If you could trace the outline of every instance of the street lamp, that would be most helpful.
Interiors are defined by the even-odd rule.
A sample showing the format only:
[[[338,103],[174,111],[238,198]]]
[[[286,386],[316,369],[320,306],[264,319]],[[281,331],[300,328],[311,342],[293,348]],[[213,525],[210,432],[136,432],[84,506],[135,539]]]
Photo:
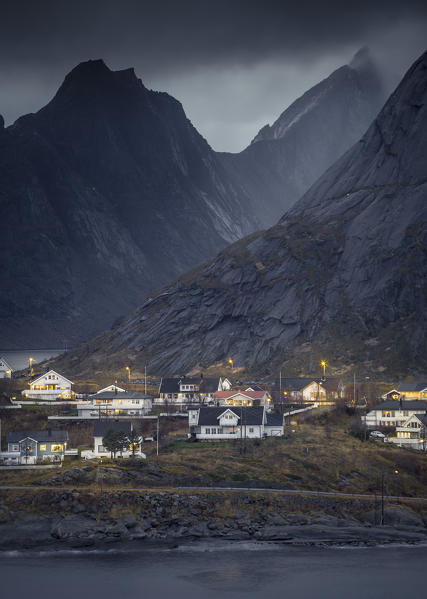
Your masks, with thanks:
[[[323,380],[325,380],[325,373],[326,365],[326,361],[322,360],[321,362],[321,366],[323,371]]]
[[[382,471],[381,474],[381,516],[380,525],[383,526],[384,524],[384,483],[385,475],[388,474],[384,471]],[[397,475],[400,473],[399,472],[396,468],[393,472],[393,474]]]
[[[130,383],[130,373],[131,371],[129,366],[126,366],[125,369],[127,371],[128,375],[128,380]]]
[[[228,361],[228,362],[231,366],[232,370],[233,368],[233,360],[230,358]]]
[[[31,356],[29,359],[30,376],[34,375],[33,374],[33,369],[32,364],[34,360]]]

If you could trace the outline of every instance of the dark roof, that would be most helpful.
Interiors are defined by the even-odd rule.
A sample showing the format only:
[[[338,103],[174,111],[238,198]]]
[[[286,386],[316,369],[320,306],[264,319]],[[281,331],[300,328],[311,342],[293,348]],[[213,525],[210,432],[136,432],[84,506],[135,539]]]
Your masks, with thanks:
[[[202,382],[201,380],[199,386],[200,392],[205,393],[212,393],[217,391],[218,389],[219,379],[217,378],[211,378],[203,377],[203,378]]]
[[[180,383],[184,384],[197,385],[202,393],[208,393],[217,391],[219,379],[215,378],[196,376],[198,377],[185,377],[163,378],[160,385],[159,393],[178,393],[179,391]]]
[[[281,382],[281,386],[282,390],[297,391],[302,390],[306,386],[317,379],[313,378],[282,378]],[[280,380],[276,380],[275,385],[275,389],[280,389]]]
[[[400,382],[397,390],[400,392],[417,392],[427,388],[427,382],[423,381],[425,382]]]
[[[381,410],[393,410],[397,411],[402,410],[414,411],[419,409],[420,413],[427,410],[427,401],[419,400],[402,400],[402,402],[393,400],[387,400],[373,407],[370,411]]]
[[[122,421],[106,420],[102,420],[94,423],[94,436],[99,437],[104,436],[107,431],[111,429],[118,432],[123,432],[127,434],[131,432],[132,428],[131,422]]]
[[[242,415],[243,424],[248,425],[255,425],[262,424],[263,415],[264,411],[264,407],[260,406],[252,407],[242,407],[244,408],[229,406],[224,406],[222,407],[201,407],[199,413],[198,425],[218,425],[218,419],[220,415],[227,411],[231,411],[237,415],[240,421]]]
[[[425,414],[417,414],[415,415],[422,423],[426,428],[427,426],[427,413]]]
[[[284,418],[283,414],[281,414],[273,412],[267,412],[266,414],[267,420],[266,425],[269,426],[283,426],[283,422]]]
[[[64,430],[57,430],[48,429],[44,430],[34,430],[12,431],[8,432],[6,436],[6,443],[17,443],[26,438],[31,438],[39,442],[39,443],[48,441],[49,442],[66,442],[68,439],[68,432]]]
[[[265,388],[257,384],[251,384],[253,385],[249,385],[245,388],[249,389],[248,388],[254,389],[252,390],[256,391],[265,391]]]
[[[325,381],[319,380],[317,381],[324,387],[326,391],[331,392],[338,392],[340,384],[340,382],[338,379],[330,378],[326,378]]]
[[[107,391],[105,392],[97,393],[90,396],[91,399],[105,400],[114,399],[152,399],[152,396],[146,395],[140,392],[135,391],[129,392],[128,391],[122,392]]]

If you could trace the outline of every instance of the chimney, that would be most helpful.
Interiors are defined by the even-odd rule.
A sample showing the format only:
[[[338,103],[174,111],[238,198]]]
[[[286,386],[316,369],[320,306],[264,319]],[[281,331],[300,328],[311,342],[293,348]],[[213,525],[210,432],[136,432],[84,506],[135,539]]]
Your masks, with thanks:
[[[399,396],[399,400],[400,410],[404,409],[403,408],[402,401],[402,396]]]

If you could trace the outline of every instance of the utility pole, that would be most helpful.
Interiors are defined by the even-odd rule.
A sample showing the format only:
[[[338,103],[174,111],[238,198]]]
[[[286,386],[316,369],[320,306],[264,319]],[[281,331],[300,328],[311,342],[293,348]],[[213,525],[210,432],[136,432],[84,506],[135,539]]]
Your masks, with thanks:
[[[241,405],[240,403],[241,411],[240,409],[241,414],[240,423],[240,433],[241,431],[240,439],[241,443],[240,444],[240,452],[242,455],[243,451],[243,400],[241,400]]]
[[[353,403],[355,407],[356,405],[356,373],[354,372],[353,390]]]
[[[145,363],[145,395],[147,395],[147,366]]]
[[[384,471],[382,471],[381,474],[381,514],[380,525],[383,526],[384,524]]]
[[[284,413],[284,409],[282,391],[282,372],[280,369],[279,376],[279,393],[281,409],[282,414]]]
[[[159,420],[160,416],[158,414],[157,419],[157,426],[156,443],[156,449],[157,459],[159,455]]]

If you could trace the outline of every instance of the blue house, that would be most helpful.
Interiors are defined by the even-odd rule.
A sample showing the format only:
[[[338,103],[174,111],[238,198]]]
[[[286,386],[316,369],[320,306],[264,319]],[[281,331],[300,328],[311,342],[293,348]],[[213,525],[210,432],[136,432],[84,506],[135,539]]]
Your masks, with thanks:
[[[8,432],[6,437],[7,447],[7,460],[11,460],[13,463],[28,464],[34,464],[41,460],[45,461],[58,462],[63,461],[68,439],[68,432],[63,430],[58,430],[46,429],[48,430],[30,431],[14,431]],[[2,461],[6,459],[5,453]]]

